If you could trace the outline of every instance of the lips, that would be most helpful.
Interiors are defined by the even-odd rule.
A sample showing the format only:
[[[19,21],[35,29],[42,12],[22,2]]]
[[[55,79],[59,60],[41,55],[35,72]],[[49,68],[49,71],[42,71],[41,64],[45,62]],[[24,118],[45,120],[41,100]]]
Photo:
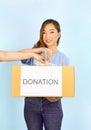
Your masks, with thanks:
[[[48,44],[52,42],[52,40],[46,40],[44,41]]]

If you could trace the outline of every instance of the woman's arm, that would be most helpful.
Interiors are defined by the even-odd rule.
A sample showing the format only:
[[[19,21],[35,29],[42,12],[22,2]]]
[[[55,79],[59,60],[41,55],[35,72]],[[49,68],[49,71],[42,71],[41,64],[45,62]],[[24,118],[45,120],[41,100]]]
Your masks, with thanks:
[[[6,51],[0,51],[0,62],[9,61],[24,60],[22,59],[34,58],[41,62],[44,62],[44,57],[38,54],[34,53],[30,52],[32,51],[28,52],[23,53],[25,52],[20,52]]]
[[[0,51],[0,62],[3,61],[1,62],[8,61],[13,61],[26,59],[30,58],[34,58],[39,61],[43,63],[45,62],[43,61],[49,61],[51,57],[52,53],[50,49],[46,48],[41,47],[43,48],[38,48],[26,49],[20,50],[16,52],[12,51]],[[42,53],[43,51],[45,53],[44,57],[38,54]]]
[[[43,47],[39,47],[41,48],[28,48],[20,50],[18,51],[21,52],[27,52],[40,53],[46,51],[44,50],[48,50],[50,49]]]
[[[38,48],[34,48],[30,49],[32,48],[28,49],[19,50],[19,52],[30,52],[40,54],[40,53],[44,53],[45,55],[45,61],[49,61],[51,59],[52,53],[51,49],[45,47],[42,47]]]

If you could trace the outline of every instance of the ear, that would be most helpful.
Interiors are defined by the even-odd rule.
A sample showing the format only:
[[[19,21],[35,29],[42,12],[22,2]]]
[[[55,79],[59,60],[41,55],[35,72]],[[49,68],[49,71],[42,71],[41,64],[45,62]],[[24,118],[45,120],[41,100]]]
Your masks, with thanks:
[[[61,38],[61,32],[59,32],[59,34],[58,38]]]

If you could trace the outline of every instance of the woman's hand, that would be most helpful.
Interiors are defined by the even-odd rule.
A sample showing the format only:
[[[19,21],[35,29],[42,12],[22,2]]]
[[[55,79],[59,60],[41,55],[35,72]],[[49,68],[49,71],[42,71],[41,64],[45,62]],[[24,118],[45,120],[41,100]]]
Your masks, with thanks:
[[[33,58],[34,58],[40,62],[45,63],[45,57],[40,55],[41,54],[31,53],[33,54]]]
[[[55,102],[59,100],[61,98],[55,97],[44,97],[51,102]]]
[[[51,59],[52,54],[52,50],[48,48],[44,48],[43,50],[45,55],[45,61],[50,61]]]
[[[40,54],[40,53],[44,53],[44,59],[43,59],[46,63],[46,61],[50,61],[52,54],[52,50],[48,48],[44,47],[40,47],[42,48],[34,48],[32,49],[33,53]],[[43,62],[43,61],[42,60],[42,62]]]
[[[32,51],[33,52],[37,54],[44,53],[44,58],[45,62],[48,61],[50,61],[52,54],[52,50],[48,48],[44,47],[40,47],[42,48],[33,48]]]

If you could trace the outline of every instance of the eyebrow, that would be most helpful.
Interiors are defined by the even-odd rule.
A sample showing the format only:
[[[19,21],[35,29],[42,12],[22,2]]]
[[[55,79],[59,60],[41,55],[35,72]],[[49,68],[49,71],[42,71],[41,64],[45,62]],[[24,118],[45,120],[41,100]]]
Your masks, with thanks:
[[[54,31],[56,29],[51,29],[48,31]],[[47,30],[42,30],[45,31]]]
[[[52,31],[56,29],[50,29]]]

